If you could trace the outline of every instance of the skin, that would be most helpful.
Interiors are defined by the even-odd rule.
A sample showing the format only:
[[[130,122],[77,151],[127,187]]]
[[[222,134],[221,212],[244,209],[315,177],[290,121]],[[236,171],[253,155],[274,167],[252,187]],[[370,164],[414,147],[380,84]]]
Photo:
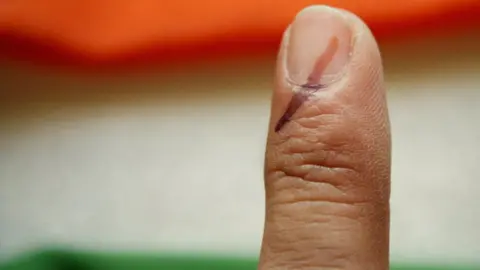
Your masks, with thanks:
[[[286,123],[290,121],[293,115],[303,104],[306,101],[311,97],[319,90],[326,87],[324,85],[320,84],[321,76],[325,68],[329,63],[332,59],[338,48],[338,39],[333,37],[330,41],[326,51],[318,58],[310,75],[307,79],[306,83],[299,86],[298,92],[295,92],[290,102],[286,111],[278,121],[275,127],[275,132],[279,132]]]
[[[293,269],[388,270],[389,242],[390,153],[390,131],[383,79],[383,70],[378,47],[370,31],[360,19],[346,11],[340,11],[351,20],[355,38],[355,47],[346,71],[340,81],[312,94],[305,91],[295,94],[290,84],[286,83],[284,70],[285,46],[280,48],[272,100],[271,117],[266,147],[265,164],[266,217],[259,269]]]

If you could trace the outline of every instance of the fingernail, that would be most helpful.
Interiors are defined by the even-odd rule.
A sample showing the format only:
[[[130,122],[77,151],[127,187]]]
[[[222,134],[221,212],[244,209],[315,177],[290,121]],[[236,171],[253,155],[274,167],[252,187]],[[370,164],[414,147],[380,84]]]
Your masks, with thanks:
[[[312,6],[301,11],[296,17],[291,26],[287,47],[286,66],[287,75],[290,82],[299,85],[327,85],[332,83],[341,77],[349,61],[351,49],[352,31],[346,18],[337,10],[324,6]]]

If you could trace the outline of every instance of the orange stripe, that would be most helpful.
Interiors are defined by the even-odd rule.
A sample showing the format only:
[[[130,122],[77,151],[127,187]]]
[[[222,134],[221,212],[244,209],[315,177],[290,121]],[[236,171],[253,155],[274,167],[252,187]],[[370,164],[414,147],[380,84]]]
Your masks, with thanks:
[[[450,25],[465,26],[479,22],[480,14],[480,0],[411,0],[407,1],[389,0],[328,0],[324,1],[306,0],[201,0],[138,0],[134,1],[128,0],[18,0],[16,1],[3,1],[0,5],[0,47],[4,55],[12,49],[12,39],[16,41],[25,39],[31,42],[44,43],[68,54],[75,54],[79,58],[103,61],[108,61],[145,51],[149,48],[157,48],[161,51],[177,50],[183,48],[192,51],[217,44],[234,47],[240,51],[243,47],[261,46],[267,44],[270,49],[276,48],[273,44],[277,43],[283,30],[299,10],[310,4],[321,3],[343,8],[356,13],[368,23],[379,38],[398,35],[404,33],[421,33]],[[203,51],[196,50],[198,54],[210,53],[213,51]],[[8,51],[6,44],[8,40],[10,45]]]

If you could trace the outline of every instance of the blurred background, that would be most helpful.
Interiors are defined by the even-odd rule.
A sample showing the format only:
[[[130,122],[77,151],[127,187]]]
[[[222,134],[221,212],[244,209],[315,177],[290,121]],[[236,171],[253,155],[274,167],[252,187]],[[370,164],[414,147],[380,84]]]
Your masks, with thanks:
[[[0,5],[0,261],[7,261],[28,251],[52,247],[104,252],[134,251],[158,253],[203,254],[256,258],[260,249],[264,211],[262,172],[264,148],[276,51],[283,30],[302,7],[319,1],[248,1],[225,3],[220,1],[161,3],[167,1],[72,1],[51,1],[6,1]],[[478,208],[480,145],[480,38],[479,1],[411,1],[399,7],[392,1],[359,3],[345,0],[323,2],[353,11],[365,20],[377,37],[383,55],[393,138],[391,245],[392,261],[401,263],[468,264],[480,263],[480,213]]]

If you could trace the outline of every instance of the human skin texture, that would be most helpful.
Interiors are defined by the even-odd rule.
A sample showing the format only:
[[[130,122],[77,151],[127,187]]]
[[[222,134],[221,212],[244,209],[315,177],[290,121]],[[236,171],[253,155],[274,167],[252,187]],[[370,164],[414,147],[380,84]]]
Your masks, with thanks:
[[[317,91],[325,87],[325,85],[319,84],[322,73],[325,68],[331,61],[338,48],[338,38],[333,36],[330,40],[329,44],[325,52],[320,56],[318,58],[310,75],[307,79],[307,82],[299,86],[298,90],[293,96],[290,102],[286,111],[279,120],[276,125],[275,130],[277,132],[289,121],[293,115],[302,105],[310,97]]]
[[[380,54],[375,40],[367,26],[356,16],[346,11],[322,6],[313,6],[305,9],[296,16],[285,32],[277,61],[264,168],[266,205],[265,227],[258,269],[291,269],[386,270],[389,266],[390,131],[383,79],[383,71]]]

